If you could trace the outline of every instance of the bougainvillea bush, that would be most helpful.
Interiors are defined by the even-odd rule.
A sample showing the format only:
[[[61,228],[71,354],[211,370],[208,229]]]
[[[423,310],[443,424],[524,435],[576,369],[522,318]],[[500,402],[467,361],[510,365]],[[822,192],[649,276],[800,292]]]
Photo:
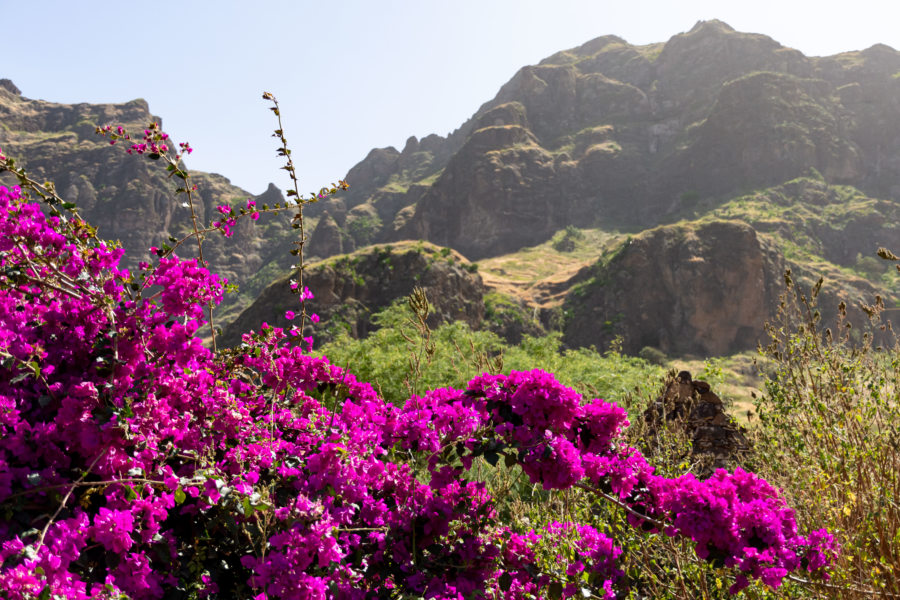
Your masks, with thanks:
[[[54,205],[47,215],[17,187],[0,191],[0,598],[233,598],[276,599],[625,597],[629,592],[616,540],[593,525],[578,522],[504,523],[498,517],[496,500],[471,469],[474,460],[521,470],[531,482],[549,490],[579,489],[624,507],[630,524],[648,534],[690,539],[699,558],[735,571],[734,593],[754,578],[773,588],[794,571],[805,577],[822,577],[837,549],[829,532],[798,533],[794,514],[769,484],[751,473],[719,471],[709,480],[659,477],[638,451],[623,443],[626,413],[613,402],[585,398],[541,370],[481,375],[462,389],[434,389],[397,407],[382,400],[368,384],[295,343],[299,328],[286,331],[263,324],[235,349],[212,351],[200,340],[208,306],[221,300],[224,282],[196,259],[157,249],[138,275],[118,267],[123,250],[98,240],[90,226]]]

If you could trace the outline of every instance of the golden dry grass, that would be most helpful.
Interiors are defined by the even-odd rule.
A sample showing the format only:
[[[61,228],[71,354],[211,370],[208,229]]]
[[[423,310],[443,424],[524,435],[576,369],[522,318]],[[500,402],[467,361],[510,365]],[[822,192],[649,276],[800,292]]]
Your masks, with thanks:
[[[565,284],[583,268],[592,265],[608,250],[624,238],[622,234],[594,229],[581,231],[584,237],[576,243],[574,251],[564,252],[554,249],[552,240],[536,246],[523,249],[513,253],[487,259],[479,262],[479,270],[487,288],[523,300],[529,304],[549,308],[561,304],[569,285]]]

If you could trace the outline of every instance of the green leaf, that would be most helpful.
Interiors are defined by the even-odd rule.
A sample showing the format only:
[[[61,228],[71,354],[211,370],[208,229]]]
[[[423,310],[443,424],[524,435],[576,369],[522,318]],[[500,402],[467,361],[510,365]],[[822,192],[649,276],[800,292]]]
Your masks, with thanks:
[[[516,465],[517,463],[516,458],[514,454],[506,454],[504,459],[504,463],[506,467],[510,468]]]
[[[126,499],[129,501],[137,499],[137,494],[133,488],[132,486],[126,485],[125,487]]]
[[[489,451],[484,454],[484,459],[492,466],[496,466],[499,461],[500,455],[495,451]]]
[[[250,517],[254,512],[254,508],[248,497],[244,497],[239,508],[241,513],[246,517]]]
[[[182,504],[186,499],[186,495],[182,488],[179,486],[174,493],[174,499],[177,504]]]

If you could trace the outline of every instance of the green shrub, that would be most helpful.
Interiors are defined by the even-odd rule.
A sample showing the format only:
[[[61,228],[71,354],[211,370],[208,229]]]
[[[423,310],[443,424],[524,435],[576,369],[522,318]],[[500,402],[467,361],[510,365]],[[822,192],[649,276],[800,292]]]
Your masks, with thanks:
[[[572,225],[568,225],[563,231],[559,232],[553,237],[552,244],[553,249],[559,252],[571,252],[575,250],[578,242],[582,241],[585,237],[584,233]]]
[[[666,365],[668,362],[668,358],[665,353],[657,348],[649,346],[647,346],[638,351],[638,356],[649,363],[662,366]]]

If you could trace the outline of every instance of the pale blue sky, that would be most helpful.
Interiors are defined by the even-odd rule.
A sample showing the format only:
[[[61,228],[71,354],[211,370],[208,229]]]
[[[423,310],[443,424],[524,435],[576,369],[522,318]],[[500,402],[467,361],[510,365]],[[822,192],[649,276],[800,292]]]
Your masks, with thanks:
[[[896,0],[819,1],[593,0],[350,0],[346,1],[206,0],[0,0],[0,78],[12,78],[26,97],[61,102],[121,102],[142,96],[176,140],[188,140],[195,148],[189,167],[221,173],[253,193],[261,193],[269,181],[287,187],[269,135],[275,124],[260,97],[263,90],[272,91],[282,103],[286,133],[306,192],[341,177],[372,148],[391,145],[401,148],[409,135],[447,134],[476,112],[520,67],[602,35],[616,34],[637,45],[661,41],[691,28],[697,20],[719,18],[739,30],[766,34],[811,56],[865,48],[879,42],[900,49],[900,7]]]

